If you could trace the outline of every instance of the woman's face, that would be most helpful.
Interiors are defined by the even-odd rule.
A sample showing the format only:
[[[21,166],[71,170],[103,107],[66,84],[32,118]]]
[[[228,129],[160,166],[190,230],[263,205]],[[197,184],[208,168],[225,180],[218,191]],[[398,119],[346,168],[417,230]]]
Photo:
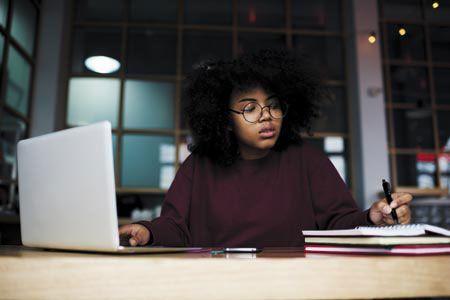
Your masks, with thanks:
[[[248,118],[255,123],[248,122],[242,114],[231,112],[232,125],[230,128],[234,133],[238,141],[241,154],[244,159],[258,158],[265,155],[275,145],[280,133],[282,125],[282,118],[277,119],[272,117],[269,112],[269,107],[265,107],[262,111],[262,115],[253,119]],[[260,108],[255,104],[259,104],[262,107],[269,105],[273,105],[273,110],[272,114],[276,114],[276,108],[279,107],[279,100],[275,95],[268,93],[259,86],[246,92],[234,92],[231,94],[230,109],[240,112],[246,109],[246,116],[258,116],[257,112]]]

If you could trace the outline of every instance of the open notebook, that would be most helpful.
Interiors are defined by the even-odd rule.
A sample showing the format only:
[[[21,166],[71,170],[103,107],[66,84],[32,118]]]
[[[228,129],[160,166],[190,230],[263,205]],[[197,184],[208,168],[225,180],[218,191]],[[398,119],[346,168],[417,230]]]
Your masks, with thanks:
[[[450,237],[450,230],[435,226],[426,224],[407,224],[405,225],[379,226],[359,226],[353,229],[335,230],[306,230],[302,231],[304,236],[318,236],[316,237],[325,236],[329,237],[334,236],[376,236],[380,237],[391,236],[411,236],[434,235],[438,235]]]

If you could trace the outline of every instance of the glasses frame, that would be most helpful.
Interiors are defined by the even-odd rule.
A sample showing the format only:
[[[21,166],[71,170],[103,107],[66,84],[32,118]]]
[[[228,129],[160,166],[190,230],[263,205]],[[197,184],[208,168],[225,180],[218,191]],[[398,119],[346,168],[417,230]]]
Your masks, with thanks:
[[[263,106],[256,102],[253,102],[246,104],[242,110],[240,111],[232,109],[229,109],[229,111],[242,115],[245,121],[246,121],[253,124],[257,123],[259,119],[261,119],[263,112],[266,107],[268,107],[269,115],[274,119],[282,119],[287,115],[288,109],[288,104],[283,102],[284,103],[280,102],[280,105],[284,105],[285,106],[285,110],[280,118],[274,117],[271,111],[271,108],[272,104],[267,105]],[[246,107],[251,104],[255,104],[258,105],[261,109],[260,114],[256,121],[249,121],[245,116],[245,107]]]

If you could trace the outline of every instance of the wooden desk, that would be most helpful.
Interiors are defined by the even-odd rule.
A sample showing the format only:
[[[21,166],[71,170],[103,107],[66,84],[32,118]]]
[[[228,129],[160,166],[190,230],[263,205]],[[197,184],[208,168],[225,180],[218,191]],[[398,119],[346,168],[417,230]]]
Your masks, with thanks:
[[[122,255],[110,255],[36,250],[13,246],[0,246],[0,298],[15,299],[71,299],[75,298],[144,299],[243,299],[366,298],[450,296],[450,256],[400,257],[306,255],[298,249],[283,250],[269,249],[258,254],[226,254],[212,255],[208,252],[200,253]]]

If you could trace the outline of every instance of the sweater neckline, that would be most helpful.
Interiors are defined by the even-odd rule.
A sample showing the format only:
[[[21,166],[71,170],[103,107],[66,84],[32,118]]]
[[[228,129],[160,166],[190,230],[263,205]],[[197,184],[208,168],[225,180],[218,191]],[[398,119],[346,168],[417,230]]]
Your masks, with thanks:
[[[255,159],[247,159],[239,158],[239,162],[243,165],[258,165],[269,160],[273,155],[273,152],[275,152],[271,149],[268,154],[263,157]]]

